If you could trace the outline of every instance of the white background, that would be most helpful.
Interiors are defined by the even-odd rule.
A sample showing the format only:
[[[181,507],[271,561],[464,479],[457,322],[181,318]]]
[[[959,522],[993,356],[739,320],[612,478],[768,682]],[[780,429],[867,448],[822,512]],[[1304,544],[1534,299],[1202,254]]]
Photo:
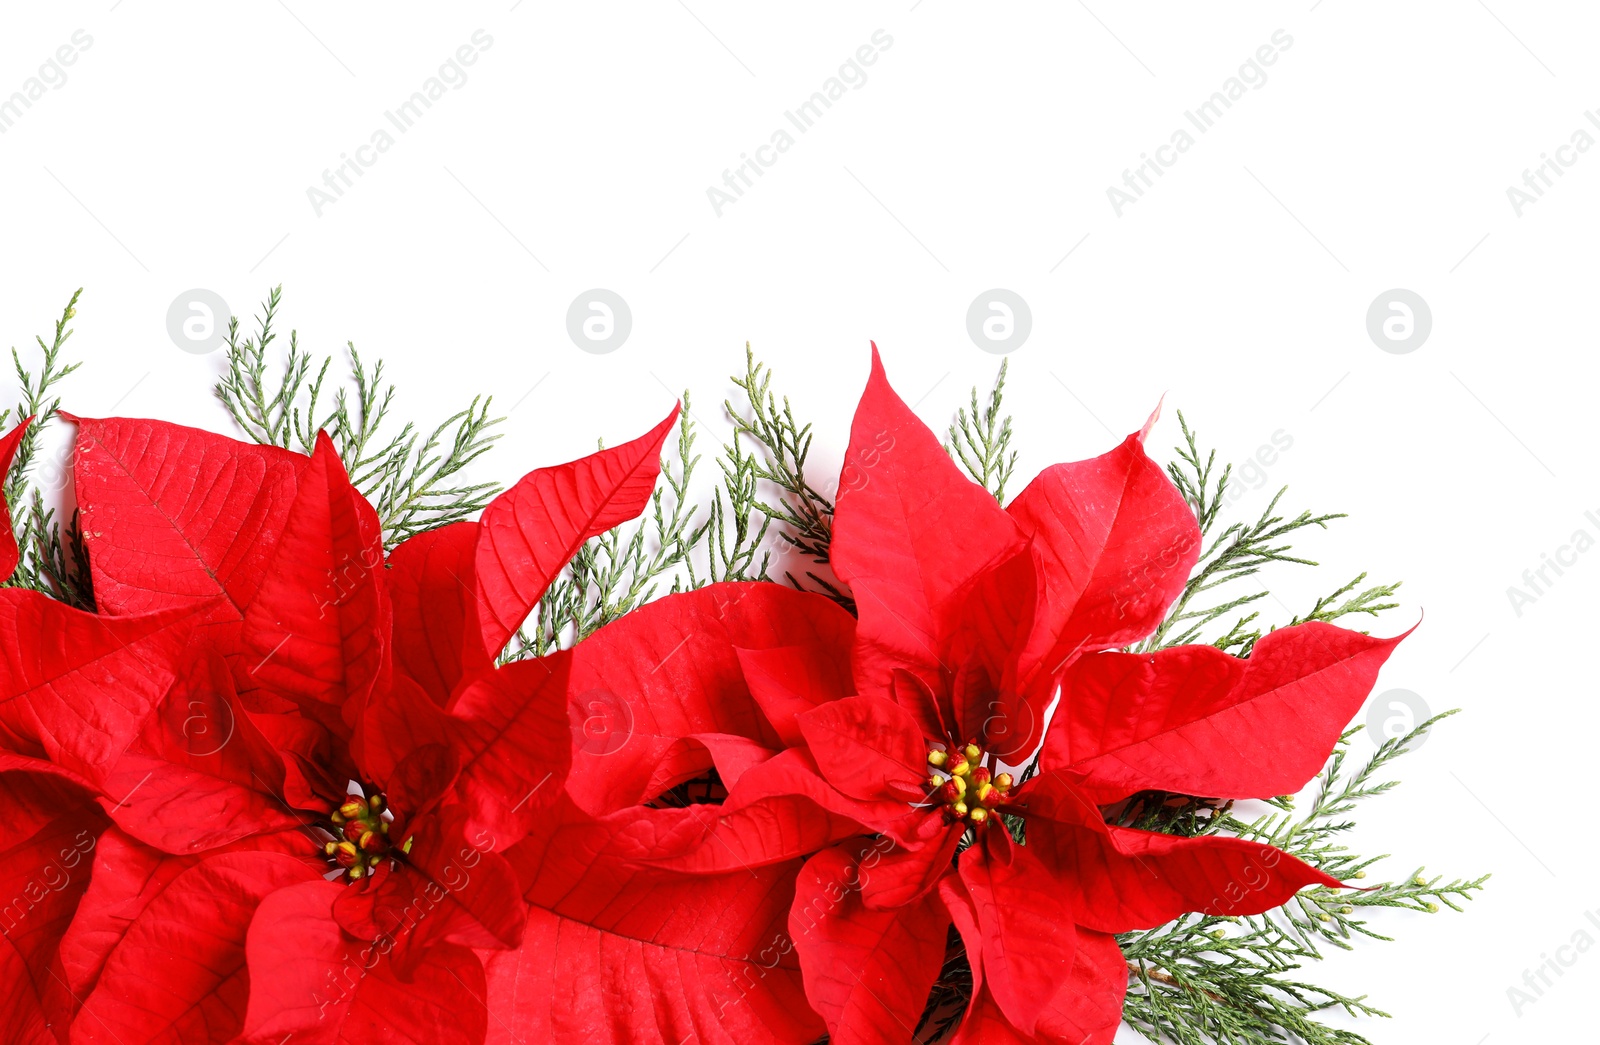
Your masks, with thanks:
[[[1288,506],[1351,514],[1302,546],[1324,569],[1278,569],[1279,619],[1361,570],[1404,582],[1404,607],[1376,624],[1390,634],[1423,618],[1378,685],[1418,692],[1433,709],[1465,708],[1399,766],[1405,787],[1363,813],[1359,846],[1395,855],[1389,873],[1495,874],[1467,914],[1395,915],[1377,925],[1400,942],[1364,944],[1308,975],[1395,1013],[1360,1028],[1378,1043],[1591,1041],[1600,953],[1589,952],[1518,1016],[1506,991],[1582,928],[1600,900],[1593,874],[1594,612],[1600,553],[1587,553],[1517,614],[1506,591],[1581,528],[1600,538],[1592,445],[1594,231],[1600,156],[1583,155],[1519,217],[1506,191],[1579,128],[1600,97],[1591,51],[1598,20],[1580,4],[1318,2],[965,6],[939,0],[776,12],[709,0],[561,8],[539,0],[478,6],[122,3],[12,7],[0,37],[0,97],[18,89],[80,29],[93,43],[0,138],[0,321],[6,342],[25,347],[82,285],[69,410],[147,416],[230,430],[210,392],[222,357],[181,352],[167,334],[168,305],[192,287],[214,290],[243,318],[276,283],[285,285],[284,321],[318,352],[355,346],[388,362],[404,417],[432,423],[483,391],[511,410],[502,446],[479,472],[501,480],[642,432],[688,387],[710,443],[724,434],[720,404],[748,339],[818,434],[817,459],[835,469],[875,338],[897,387],[936,428],[999,361],[969,340],[964,316],[980,291],[1008,287],[1031,305],[1032,336],[1009,356],[1024,480],[1046,463],[1095,455],[1138,426],[1163,394],[1169,407],[1150,444],[1160,456],[1176,439],[1175,406],[1234,461],[1282,434],[1293,440],[1240,505],[1257,511],[1285,483]],[[319,217],[306,194],[480,28],[493,40],[467,74]],[[1106,193],[1281,28],[1293,44],[1144,196],[1117,216]],[[894,42],[738,202],[717,215],[706,193],[880,29]],[[568,304],[593,286],[620,292],[634,315],[631,338],[609,356],[580,352],[565,332]],[[1432,335],[1411,354],[1380,352],[1365,330],[1368,305],[1397,286],[1431,305]]]

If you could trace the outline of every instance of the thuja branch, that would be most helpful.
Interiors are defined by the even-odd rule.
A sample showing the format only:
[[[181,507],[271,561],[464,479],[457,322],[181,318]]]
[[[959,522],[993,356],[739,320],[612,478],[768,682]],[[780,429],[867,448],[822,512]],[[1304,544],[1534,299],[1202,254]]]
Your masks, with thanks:
[[[811,424],[798,424],[786,396],[780,401],[770,390],[772,371],[756,361],[747,342],[745,375],[730,378],[745,396],[743,407],[725,400],[724,407],[735,428],[724,468],[730,491],[736,488],[775,528],[786,549],[818,566],[828,565],[834,504],[805,474],[812,441]],[[829,579],[812,569],[804,571],[810,586],[853,610],[852,598]],[[775,504],[756,495],[762,482],[776,490]],[[761,452],[747,453],[741,449],[740,438],[749,438]],[[808,587],[790,571],[785,576],[796,589]]]
[[[1295,969],[1322,957],[1321,945],[1350,949],[1353,938],[1391,939],[1372,928],[1363,913],[1378,908],[1398,908],[1431,914],[1444,905],[1456,910],[1486,883],[1488,875],[1467,881],[1429,878],[1419,869],[1404,879],[1358,890],[1306,889],[1281,908],[1258,916],[1230,918],[1191,914],[1158,929],[1119,937],[1133,982],[1123,1011],[1127,1021],[1153,1039],[1200,1045],[1216,1042],[1282,1042],[1286,1033],[1311,1045],[1353,1045],[1367,1041],[1362,1035],[1325,1026],[1314,1018],[1318,1011],[1336,1006],[1355,1015],[1387,1016],[1364,1000],[1290,978]],[[1341,740],[1315,787],[1309,810],[1297,816],[1288,797],[1273,801],[1274,811],[1246,823],[1233,815],[1233,806],[1165,795],[1169,807],[1207,814],[1168,821],[1175,833],[1224,833],[1274,846],[1343,881],[1361,881],[1383,857],[1362,857],[1341,842],[1354,826],[1349,817],[1361,801],[1387,793],[1398,781],[1375,779],[1378,771],[1409,750],[1440,720],[1455,712],[1446,712],[1381,745],[1360,768],[1348,770],[1352,729]],[[1126,809],[1121,820],[1156,830],[1147,817],[1132,810],[1163,804],[1160,796],[1146,796]]]
[[[1010,450],[1012,427],[1010,416],[1000,417],[1008,362],[1003,360],[988,397],[986,406],[980,410],[978,388],[972,388],[969,415],[967,407],[960,409],[949,429],[949,440],[944,447],[976,482],[988,489],[1000,503],[1004,503],[1006,485],[1013,473],[1017,460],[1017,452]]]
[[[61,401],[55,390],[81,364],[63,362],[62,351],[72,334],[69,324],[74,317],[82,288],[74,292],[55,324],[52,340],[35,337],[40,356],[37,371],[24,364],[21,354],[12,348],[13,365],[22,390],[18,405],[0,411],[0,429],[8,428],[30,416],[35,418],[18,445],[10,473],[4,480],[4,495],[11,512],[20,556],[19,565],[5,585],[38,591],[79,608],[92,609],[93,599],[88,568],[74,513],[64,535],[54,508],[46,505],[43,491],[35,481],[40,435],[55,420]]]
[[[1314,514],[1306,510],[1291,518],[1278,514],[1278,505],[1288,488],[1280,489],[1255,521],[1221,524],[1232,475],[1231,464],[1218,469],[1215,450],[1203,454],[1181,410],[1178,415],[1184,441],[1176,450],[1177,460],[1168,465],[1168,474],[1195,513],[1202,535],[1202,553],[1193,574],[1155,633],[1135,648],[1142,652],[1203,641],[1203,633],[1214,621],[1238,613],[1231,627],[1210,643],[1221,649],[1246,657],[1263,633],[1254,604],[1270,595],[1259,579],[1253,582],[1254,589],[1240,593],[1237,582],[1256,577],[1269,563],[1287,563],[1316,566],[1314,561],[1292,554],[1288,537],[1310,527],[1325,529],[1331,521],[1345,517],[1342,513]],[[1376,585],[1357,591],[1366,576],[1365,572],[1314,605],[1308,614],[1294,617],[1289,624],[1335,620],[1352,615],[1374,616],[1399,604],[1390,601],[1400,584]]]
[[[383,361],[367,366],[352,343],[347,343],[349,374],[338,388],[328,389],[331,356],[315,364],[310,353],[299,348],[297,331],[291,330],[287,352],[277,364],[267,354],[278,334],[275,328],[282,287],[276,287],[263,304],[253,332],[242,334],[238,318],[229,318],[227,368],[215,391],[245,435],[259,443],[310,452],[320,431],[328,431],[354,484],[376,507],[388,547],[412,535],[469,517],[483,508],[499,489],[494,483],[466,481],[463,470],[490,448],[499,435],[489,431],[502,420],[490,416],[490,398],[479,397],[427,432],[408,421],[392,432],[384,427],[397,390],[385,382]]]

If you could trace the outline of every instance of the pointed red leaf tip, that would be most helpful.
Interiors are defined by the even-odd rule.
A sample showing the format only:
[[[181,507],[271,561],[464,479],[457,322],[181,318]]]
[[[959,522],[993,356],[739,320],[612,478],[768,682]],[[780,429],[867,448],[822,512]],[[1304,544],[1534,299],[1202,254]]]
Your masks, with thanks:
[[[478,591],[478,614],[484,648],[492,657],[505,646],[554,579],[585,541],[639,515],[648,504],[660,471],[661,447],[678,419],[680,406],[676,404],[664,420],[640,438],[562,465],[534,470],[488,505],[481,517],[474,565]]]
[[[1161,414],[1164,405],[1165,393],[1163,393],[1157,404],[1138,433],[1137,437],[1140,444],[1142,445],[1158,420]]]
[[[1386,640],[1319,622],[1310,622],[1264,635],[1248,660],[1234,657],[1208,646],[1179,646],[1151,654],[1101,653],[1080,659],[1062,678],[1063,710],[1047,737],[1042,765],[1047,770],[1060,769],[1098,803],[1111,803],[1139,790],[1158,789],[1231,798],[1256,798],[1296,792],[1322,769],[1339,736],[1370,694],[1383,663],[1410,631]]]
[[[0,582],[8,580],[18,564],[20,557],[8,504],[0,495],[0,564]],[[19,445],[34,417],[30,415],[4,436],[0,438],[0,485],[4,484]]]
[[[945,642],[966,588],[977,575],[1021,549],[1024,538],[1020,528],[987,491],[963,473],[934,434],[893,390],[874,344],[871,372],[854,415],[836,502],[832,565],[854,593],[860,614],[853,670],[860,694],[888,696],[895,670],[905,669],[937,690]]]

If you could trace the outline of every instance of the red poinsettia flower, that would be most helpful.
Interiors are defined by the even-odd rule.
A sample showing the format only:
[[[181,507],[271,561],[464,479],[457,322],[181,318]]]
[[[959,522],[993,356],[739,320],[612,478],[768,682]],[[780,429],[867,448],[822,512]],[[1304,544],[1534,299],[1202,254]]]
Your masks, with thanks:
[[[50,759],[99,798],[85,825],[113,824],[95,847],[93,877],[55,956],[74,1041],[482,1041],[487,1031],[481,950],[516,947],[527,917],[513,865],[503,855],[555,806],[571,757],[566,711],[568,654],[495,666],[500,650],[580,543],[643,510],[676,412],[647,436],[577,462],[532,473],[490,505],[480,519],[408,540],[385,562],[376,513],[351,485],[326,435],[308,457],[149,421],[80,420],[76,470],[85,539],[101,614],[81,613],[26,591],[0,590],[0,627],[12,632],[0,663],[0,737],[18,755]]]
[[[787,593],[751,637],[728,627],[727,607],[751,597],[730,587],[666,599],[579,648],[573,674],[595,677],[634,722],[651,722],[651,741],[625,746],[572,797],[610,824],[609,850],[656,872],[748,875],[814,852],[799,875],[782,956],[798,960],[808,998],[836,1042],[904,1040],[918,1023],[953,923],[965,939],[976,990],[957,1041],[1109,1042],[1115,1031],[1129,974],[1113,934],[1161,924],[1187,911],[1249,915],[1280,905],[1305,884],[1340,884],[1283,852],[1232,837],[1181,838],[1109,825],[1102,808],[1146,789],[1225,798],[1269,797],[1299,790],[1321,767],[1395,643],[1316,623],[1266,636],[1246,661],[1200,646],[1140,655],[1113,652],[1153,632],[1184,585],[1200,545],[1194,515],[1134,435],[1102,458],[1048,468],[1006,509],[961,474],[933,436],[890,389],[874,351],[873,371],[854,422],[834,520],[832,563],[856,601],[856,623],[825,599]],[[725,803],[679,810],[628,806],[710,765],[730,783]],[[625,648],[661,658],[684,631],[727,643],[680,673],[607,663]],[[1024,782],[1020,768],[1038,753],[1037,774]]]

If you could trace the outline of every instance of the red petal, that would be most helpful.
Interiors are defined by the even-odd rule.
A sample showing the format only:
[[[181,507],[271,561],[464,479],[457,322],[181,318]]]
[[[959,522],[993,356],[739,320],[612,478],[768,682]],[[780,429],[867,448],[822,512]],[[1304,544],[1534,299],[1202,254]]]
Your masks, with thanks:
[[[1008,845],[1010,835],[990,830],[983,844],[974,844],[958,858],[959,876],[971,897],[982,939],[982,959],[987,985],[1012,1025],[1026,1035],[1034,1035],[1041,1017],[1063,979],[1071,973],[1079,945],[1076,913],[1069,898],[1056,884],[1033,851],[1035,847]]]
[[[977,912],[971,895],[959,876],[952,873],[939,882],[940,897],[962,939],[973,981],[970,999],[960,1026],[951,1041],[963,1045],[1033,1045],[1035,1039],[1020,1034],[1001,1011],[985,981],[983,933],[979,926]]]
[[[295,831],[250,838],[211,853],[192,856],[171,856],[141,843],[113,826],[101,835],[94,849],[94,862],[88,890],[62,942],[61,956],[66,988],[80,1001],[96,983],[103,965],[137,918],[178,876],[201,861],[226,852],[268,852],[308,860],[308,867],[317,868],[321,864],[307,835]]]
[[[512,948],[520,942],[527,913],[510,863],[492,851],[494,840],[485,834],[469,832],[460,806],[450,806],[420,819],[409,836],[413,844],[407,862],[346,889],[333,909],[336,918],[348,932],[368,940],[387,935],[396,941],[395,957],[405,972],[427,948],[442,940],[471,947]]]
[[[1148,788],[1222,798],[1265,798],[1296,792],[1321,770],[1339,735],[1371,691],[1380,667],[1403,636],[1382,640],[1318,621],[1273,632],[1262,638],[1246,661],[1206,646],[1179,647],[1145,655],[1105,653],[1080,659],[1063,680],[1062,703],[1045,745],[1044,767],[1064,770],[1100,805]]]
[[[1002,698],[1017,691],[1019,659],[1034,623],[1039,581],[1032,549],[1026,549],[978,575],[960,596],[956,624],[950,640],[947,662],[956,674],[951,687],[951,703],[958,737],[969,739],[981,738],[986,748],[1007,762],[1025,762],[1037,740],[1037,729],[1031,720],[1013,724],[1010,712],[1032,715],[1032,704]]]
[[[707,733],[743,737],[773,749],[782,748],[782,739],[751,698],[739,651],[820,643],[834,649],[846,647],[854,623],[846,612],[826,598],[769,583],[723,583],[667,597],[641,607],[593,634],[573,649],[570,706],[575,745],[568,790],[581,807],[599,816],[655,797],[661,789],[704,771],[699,749],[684,747],[679,741]]]
[[[1080,934],[1080,946],[1072,972],[1041,1014],[1035,1037],[1024,1037],[1009,1023],[987,986],[976,993],[956,1035],[949,1040],[952,1045],[1112,1045],[1121,1022],[1121,1011],[1127,985],[1127,966],[1113,936],[1085,931]]]
[[[828,781],[848,796],[864,800],[923,800],[930,771],[927,759],[929,747],[915,718],[893,701],[879,697],[852,697],[827,703],[799,717],[799,725],[818,764],[826,769]]]
[[[479,531],[477,522],[461,521],[413,536],[397,546],[390,555],[387,582],[393,605],[394,655],[397,667],[417,681],[437,704],[445,706],[460,679],[492,668],[492,659],[483,647],[481,631],[476,625],[473,572]]]
[[[952,875],[940,882],[940,894],[964,941],[974,981],[972,999],[952,1045],[1111,1045],[1121,1021],[1122,1007],[1128,980],[1128,968],[1114,936],[1077,927],[1077,946],[1070,972],[1061,978],[1039,1017],[1035,1037],[1023,1036],[1008,1020],[985,981],[984,940],[974,903],[959,877]]]
[[[259,732],[234,695],[231,677],[225,663],[208,656],[193,656],[184,667],[185,675],[170,689],[129,748],[104,777],[105,807],[119,826],[137,839],[173,854],[190,854],[212,849],[250,835],[294,829],[304,820],[283,802],[284,767],[282,758]]]
[[[812,642],[797,645],[764,649],[736,649],[750,694],[786,745],[794,746],[804,742],[796,717],[820,705],[852,695],[854,688],[850,675],[849,644]]]
[[[951,1045],[1035,1045],[1041,1039],[1023,1035],[1015,1029],[1000,1008],[991,991],[986,986],[975,991],[956,1033],[950,1040]]]
[[[341,933],[330,911],[345,887],[327,882],[309,882],[279,891],[263,902],[249,931],[247,948],[252,986],[243,1035],[253,1043],[278,1043],[289,1039],[307,1045],[344,1045],[351,1042],[407,1042],[423,1045],[480,1045],[490,1023],[485,1007],[485,977],[479,960],[467,949],[445,943],[429,948],[415,967],[410,982],[400,982],[384,944],[360,941]]]
[[[1016,552],[1021,545],[1020,531],[987,491],[963,475],[934,435],[890,388],[874,345],[871,374],[854,418],[835,511],[831,558],[837,574],[850,585],[859,612],[855,672],[860,694],[887,697],[895,668],[909,668],[938,690],[946,637],[953,623],[953,596],[978,573]]]
[[[501,851],[522,838],[552,804],[564,785],[571,759],[567,706],[570,654],[560,652],[547,657],[515,662],[486,674],[468,686],[451,708],[451,717],[457,722],[464,754],[456,787],[470,810],[472,827],[486,830],[495,840],[494,848]]]
[[[0,495],[0,583],[9,580],[19,561],[19,551],[8,506],[4,497]],[[0,485],[5,485],[16,451],[33,419],[30,415],[0,439]]]
[[[407,677],[395,675],[389,686],[373,694],[367,703],[350,748],[361,778],[389,793],[390,804],[406,815],[415,816],[453,784],[459,767],[459,723],[440,708],[421,688]]]
[[[786,930],[799,861],[710,877],[645,870],[601,853],[606,843],[605,831],[575,815],[509,850],[534,908],[521,949],[488,956],[490,984],[489,1008],[500,1015],[505,1027],[492,1031],[491,1041],[585,1042],[594,1045],[678,1045],[689,1038],[712,1045],[806,1045],[825,1030],[806,1002],[797,958]],[[557,956],[559,975],[552,975],[552,956]]]
[[[1057,990],[1038,1020],[1037,1035],[1039,1041],[1064,1045],[1112,1045],[1120,1024],[1129,975],[1127,963],[1114,936],[1079,927],[1078,946],[1072,971]]]
[[[753,868],[802,857],[837,842],[879,828],[900,834],[907,822],[926,816],[900,801],[864,802],[847,797],[824,781],[804,747],[782,752],[748,771],[722,805],[697,804],[673,810],[634,806],[603,817],[608,837],[607,853],[654,867],[705,874]]]
[[[76,610],[31,590],[0,590],[0,736],[13,750],[41,754],[94,780],[125,750],[153,706],[167,690],[174,676],[171,668],[203,610],[185,607],[134,617],[102,617]]]
[[[569,463],[533,471],[487,506],[479,522],[480,533],[475,556],[475,572],[484,649],[497,656],[551,583],[585,541],[641,514],[649,501],[659,472],[661,446],[677,421],[677,406],[666,419],[642,437]]]
[[[60,950],[61,962],[69,990],[75,998],[85,995],[97,979],[105,961],[139,913],[181,872],[198,861],[199,857],[177,859],[145,845],[113,827],[103,833],[93,848],[93,867],[84,901],[62,940]]]
[[[86,787],[55,766],[10,754],[0,754],[0,896],[5,900],[0,922],[5,941],[0,950],[0,1024],[9,1042],[53,1042],[51,1023],[67,1018],[70,999],[55,986],[58,946],[89,883],[89,856],[106,824]]]
[[[864,900],[870,908],[890,908],[911,903],[932,892],[949,872],[964,831],[947,820],[942,812],[926,812],[918,825],[922,830],[922,837],[911,839],[884,854],[863,890]]]
[[[134,920],[106,961],[97,983],[73,1025],[73,1042],[181,1044],[198,1041],[228,1041],[239,1032],[251,985],[245,969],[246,932],[260,902],[279,889],[317,879],[317,871],[300,860],[271,853],[233,853],[209,857],[181,873]]]
[[[89,556],[96,601],[103,613],[128,614],[177,607],[195,608],[221,595],[227,600],[214,611],[238,621],[265,577],[273,548],[295,498],[297,476],[307,463],[306,457],[278,448],[248,444],[194,429],[144,419],[80,419],[75,456],[75,480],[81,528]]]
[[[375,512],[351,484],[326,433],[319,433],[310,465],[301,476],[298,495],[286,519],[265,580],[245,615],[241,636],[249,653],[250,677],[291,700],[317,720],[346,736],[349,728],[339,715],[347,700],[363,701],[381,670],[389,627],[389,610],[382,584],[382,532]]]
[[[789,932],[799,955],[808,999],[826,1023],[833,1045],[903,1045],[920,1021],[930,990],[943,965],[949,918],[940,899],[931,893],[915,904],[879,911],[868,909],[861,900],[862,885],[874,872],[861,858],[875,852],[865,840],[826,850],[808,860],[798,876],[795,899],[789,917]]]
[[[1078,922],[1098,931],[1115,933],[1156,927],[1189,911],[1221,916],[1250,915],[1281,906],[1306,885],[1340,886],[1340,882],[1277,849],[1235,837],[1209,836],[1186,838],[1106,825],[1096,808],[1055,774],[1046,774],[1028,782],[1021,804],[1029,815],[1027,847],[1049,883],[1073,909]]]
[[[1194,514],[1162,470],[1143,450],[1141,433],[1136,433],[1111,452],[1087,461],[1052,466],[1040,474],[1006,510],[1033,539],[1041,560],[1044,594],[1025,672],[1034,677],[1026,696],[1032,713],[1018,717],[1042,724],[1042,713],[1052,696],[1054,677],[1076,654],[1126,645],[1151,633],[1184,586],[1200,552],[1200,533]]]

